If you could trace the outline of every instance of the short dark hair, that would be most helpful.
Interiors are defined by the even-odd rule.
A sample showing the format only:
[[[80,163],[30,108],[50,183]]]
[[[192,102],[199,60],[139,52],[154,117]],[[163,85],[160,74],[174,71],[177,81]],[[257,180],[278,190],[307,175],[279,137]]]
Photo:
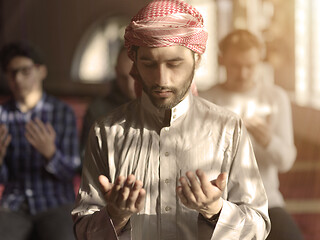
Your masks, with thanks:
[[[227,35],[220,41],[219,46],[220,54],[223,55],[225,54],[227,50],[231,48],[235,48],[241,51],[243,51],[248,50],[252,48],[256,48],[260,51],[263,52],[263,48],[264,48],[263,44],[256,35],[255,35],[247,30],[242,29],[238,29],[238,30],[233,31]]]
[[[30,59],[36,64],[41,64],[39,65],[45,64],[42,56],[40,52],[37,48],[26,42],[11,42],[13,43],[9,43],[2,47],[0,51],[0,57],[1,69],[5,72],[7,69],[7,67],[11,60],[16,57],[25,57]]]

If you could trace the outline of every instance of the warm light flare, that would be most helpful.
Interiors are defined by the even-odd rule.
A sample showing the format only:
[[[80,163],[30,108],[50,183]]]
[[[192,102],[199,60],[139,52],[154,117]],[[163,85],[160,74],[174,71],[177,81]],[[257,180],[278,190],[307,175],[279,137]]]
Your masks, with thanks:
[[[316,1],[312,1],[312,34],[313,32],[312,46],[313,60],[312,58],[313,65],[312,63],[313,75],[313,85],[314,97],[316,98],[320,98],[320,46],[320,17],[319,13],[320,9],[320,1],[318,0]]]
[[[295,50],[296,62],[296,95],[298,100],[316,104],[320,104],[320,32],[319,28],[320,24],[320,1],[316,0],[295,0],[295,38],[296,46]]]
[[[205,27],[209,34],[209,38],[208,38],[206,50],[202,57],[200,64],[196,71],[194,80],[197,86],[198,90],[202,91],[207,89],[211,86],[218,81],[217,76],[218,65],[216,56],[218,51],[217,47],[215,43],[217,41],[216,36],[217,36],[216,21],[217,16],[216,15],[216,5],[215,1],[207,0],[201,0],[203,1],[195,0],[186,0],[187,3],[191,4],[200,12],[203,17]]]
[[[296,46],[295,50],[296,60],[296,90],[297,96],[306,96],[309,89],[309,85],[307,79],[309,78],[308,74],[309,62],[309,47],[308,40],[309,42],[308,33],[309,31],[307,21],[308,23],[307,16],[309,6],[308,1],[302,0],[296,0],[295,13],[296,11],[295,20],[295,32]]]
[[[105,38],[102,33],[99,33],[94,36],[94,38],[89,46],[88,46],[83,55],[80,64],[80,68],[79,75],[82,80],[86,81],[98,81],[102,79],[106,74],[106,70],[108,69],[108,65],[107,60],[109,59],[105,57],[108,50],[106,45]]]

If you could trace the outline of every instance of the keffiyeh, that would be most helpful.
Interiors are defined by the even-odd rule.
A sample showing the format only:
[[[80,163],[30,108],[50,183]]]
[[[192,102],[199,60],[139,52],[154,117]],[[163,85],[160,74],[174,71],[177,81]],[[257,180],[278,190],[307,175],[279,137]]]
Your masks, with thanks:
[[[208,34],[204,28],[202,15],[193,7],[182,0],[155,0],[139,11],[137,15],[133,17],[125,32],[125,44],[128,49],[128,54],[130,58],[134,60],[133,57],[132,46],[157,47],[164,47],[177,45],[184,46],[197,53],[201,54],[205,51]]]

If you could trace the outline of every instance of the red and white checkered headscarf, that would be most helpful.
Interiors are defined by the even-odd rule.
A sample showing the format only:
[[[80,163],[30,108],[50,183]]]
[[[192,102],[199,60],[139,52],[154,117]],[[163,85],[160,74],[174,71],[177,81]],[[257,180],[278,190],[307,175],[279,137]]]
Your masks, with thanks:
[[[202,15],[194,7],[181,0],[154,0],[143,8],[132,18],[131,23],[127,27],[125,33],[125,45],[128,49],[128,55],[133,60],[132,46],[155,47],[164,47],[178,45],[186,47],[197,53],[201,54],[205,51],[208,34],[204,28]]]

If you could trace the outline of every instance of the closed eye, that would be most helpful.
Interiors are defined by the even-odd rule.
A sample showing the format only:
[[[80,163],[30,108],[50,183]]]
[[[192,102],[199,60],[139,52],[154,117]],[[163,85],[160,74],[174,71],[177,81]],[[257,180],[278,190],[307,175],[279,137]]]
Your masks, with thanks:
[[[182,61],[180,60],[176,60],[172,61],[169,61],[167,64],[168,67],[172,67],[172,68],[180,66],[182,63]]]
[[[157,65],[156,62],[148,60],[142,60],[141,63],[142,65],[148,68],[151,68],[156,66]]]

